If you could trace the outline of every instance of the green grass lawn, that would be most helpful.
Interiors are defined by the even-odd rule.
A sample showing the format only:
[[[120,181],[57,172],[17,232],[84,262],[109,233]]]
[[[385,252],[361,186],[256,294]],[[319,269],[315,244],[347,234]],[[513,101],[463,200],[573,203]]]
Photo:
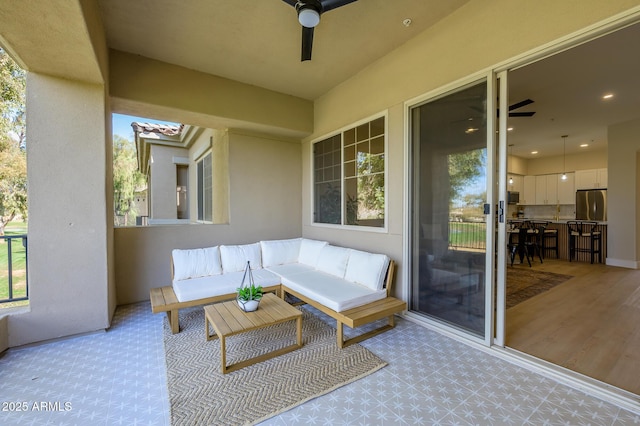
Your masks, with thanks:
[[[474,248],[484,248],[486,245],[486,223],[452,222],[450,225],[449,242],[451,246]]]
[[[22,239],[13,239],[11,244],[13,287],[13,297],[17,298],[26,296],[26,250],[22,243]],[[0,300],[8,299],[9,295],[8,262],[8,242],[0,239]],[[27,234],[27,224],[23,222],[10,222],[5,229],[5,236]],[[26,304],[29,302],[4,303],[0,304],[0,308]]]

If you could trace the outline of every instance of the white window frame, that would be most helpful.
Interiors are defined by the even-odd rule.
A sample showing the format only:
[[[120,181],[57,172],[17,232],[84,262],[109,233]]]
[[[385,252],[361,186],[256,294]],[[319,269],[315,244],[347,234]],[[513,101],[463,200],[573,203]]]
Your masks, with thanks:
[[[310,143],[309,157],[310,181],[310,224],[314,227],[328,228],[369,232],[378,233],[388,233],[388,228],[389,224],[388,220],[389,200],[388,190],[389,186],[388,136],[389,128],[389,123],[388,110],[360,120],[343,127],[335,131],[314,139]],[[384,141],[384,223],[382,227],[362,225],[347,225],[345,216],[344,195],[345,188],[344,165],[343,151],[344,147],[344,140],[343,136],[344,132],[380,118],[384,118],[385,128],[383,136]],[[340,135],[341,143],[341,162],[340,166],[341,172],[340,182],[341,190],[341,224],[320,223],[315,221],[315,181],[314,158],[314,144],[339,135]]]

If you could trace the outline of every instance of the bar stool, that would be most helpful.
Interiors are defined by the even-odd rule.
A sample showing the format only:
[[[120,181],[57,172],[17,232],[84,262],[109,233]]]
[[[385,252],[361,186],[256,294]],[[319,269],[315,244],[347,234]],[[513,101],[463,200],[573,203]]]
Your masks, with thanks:
[[[537,254],[539,258],[541,263],[543,263],[543,257],[542,242],[543,234],[549,222],[543,221],[529,221],[528,223],[525,242],[524,243],[528,251],[532,257]]]
[[[531,263],[529,254],[525,251],[523,246],[521,242],[521,228],[523,227],[524,221],[509,221],[507,229],[507,247],[511,262],[511,266],[513,266],[515,259],[516,253],[520,254],[521,260],[522,261],[525,255],[530,267],[531,267]]]
[[[544,255],[548,251],[555,251],[555,257],[559,259],[558,229],[545,229],[542,236],[542,248]],[[552,244],[548,244],[549,241]]]
[[[575,221],[567,221],[569,240],[569,260],[572,261],[574,257],[577,257],[577,252],[585,252],[590,253],[590,261],[593,265],[595,256],[597,253],[599,264],[601,261],[601,232],[597,230],[597,222]],[[587,239],[589,243],[588,247],[584,247],[582,243]]]

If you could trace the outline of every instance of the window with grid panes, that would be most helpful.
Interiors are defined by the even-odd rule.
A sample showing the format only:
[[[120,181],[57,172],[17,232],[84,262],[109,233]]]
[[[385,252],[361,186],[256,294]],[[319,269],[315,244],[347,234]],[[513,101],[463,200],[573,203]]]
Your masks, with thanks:
[[[381,117],[372,121],[347,130],[337,135],[314,144],[314,210],[316,223],[323,223],[378,227],[384,227],[385,202],[385,118]],[[340,172],[342,167],[342,179]]]

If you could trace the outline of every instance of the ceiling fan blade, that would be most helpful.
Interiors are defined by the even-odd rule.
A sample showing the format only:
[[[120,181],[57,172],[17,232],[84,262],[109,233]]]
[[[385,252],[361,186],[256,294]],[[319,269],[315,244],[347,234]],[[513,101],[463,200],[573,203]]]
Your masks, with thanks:
[[[525,100],[518,102],[509,106],[508,109],[510,111],[517,109],[530,104],[534,103],[534,101],[530,99],[525,99]]]
[[[312,48],[313,42],[314,28],[309,28],[302,26],[302,44],[301,57],[301,61],[311,60]]]
[[[536,112],[510,112],[509,115],[509,117],[529,117],[533,116]]]
[[[322,5],[322,11],[323,13],[351,3],[356,1],[358,0],[321,0],[320,2]]]

